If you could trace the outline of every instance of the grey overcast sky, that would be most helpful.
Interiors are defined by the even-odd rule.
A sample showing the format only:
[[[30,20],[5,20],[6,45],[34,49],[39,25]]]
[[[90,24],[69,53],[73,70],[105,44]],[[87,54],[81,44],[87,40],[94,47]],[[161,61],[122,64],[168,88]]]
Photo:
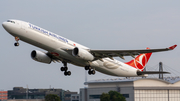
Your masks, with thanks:
[[[145,49],[146,47],[155,48],[164,48],[175,44],[180,45],[180,1],[178,0],[88,0],[19,0],[0,0],[0,22],[6,21],[8,19],[16,19],[26,21],[41,27],[62,36],[93,49]],[[0,28],[0,45],[1,49],[0,62],[0,90],[11,90],[14,86],[22,87],[26,87],[27,84],[29,88],[49,88],[50,86],[54,88],[61,88],[65,90],[75,91],[79,91],[79,88],[84,88],[85,72],[84,68],[79,67],[68,64],[69,69],[73,74],[69,77],[65,77],[63,73],[59,69],[62,65],[62,63],[57,63],[45,64],[37,62],[31,59],[30,54],[33,49],[37,50],[46,51],[21,41],[19,47],[14,47],[14,38],[4,30],[2,26]],[[180,46],[177,46],[175,50],[166,52],[154,53],[147,64],[149,67],[156,65],[161,61],[165,64],[174,69],[180,72]],[[97,72],[96,75],[88,76],[88,80],[115,78],[111,76],[106,75]],[[118,59],[123,62],[130,61],[133,57],[125,57],[127,60]]]

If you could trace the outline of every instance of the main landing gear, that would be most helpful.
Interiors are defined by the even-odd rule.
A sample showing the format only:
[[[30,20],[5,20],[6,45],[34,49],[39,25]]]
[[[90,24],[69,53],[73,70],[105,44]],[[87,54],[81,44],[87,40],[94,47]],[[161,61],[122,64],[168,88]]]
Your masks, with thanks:
[[[61,67],[60,70],[63,71],[64,71],[64,75],[66,76],[70,76],[71,74],[71,72],[70,71],[66,71],[68,70],[67,63],[68,62],[63,62],[64,66],[65,67]]]
[[[85,70],[88,70],[88,74],[90,75],[94,75],[95,74],[95,70],[93,68],[92,70],[90,66],[85,66]]]
[[[19,37],[15,37],[16,43],[14,43],[14,46],[19,46],[18,40],[19,42]]]

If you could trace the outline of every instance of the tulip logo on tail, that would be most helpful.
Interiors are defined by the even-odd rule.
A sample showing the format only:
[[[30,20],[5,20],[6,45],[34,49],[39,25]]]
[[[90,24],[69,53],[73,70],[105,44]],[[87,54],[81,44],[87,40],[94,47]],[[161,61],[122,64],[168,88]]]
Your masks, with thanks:
[[[139,55],[134,59],[126,63],[127,64],[133,67],[142,71],[144,70],[145,66],[147,63],[152,53],[148,53],[144,54],[141,54]]]

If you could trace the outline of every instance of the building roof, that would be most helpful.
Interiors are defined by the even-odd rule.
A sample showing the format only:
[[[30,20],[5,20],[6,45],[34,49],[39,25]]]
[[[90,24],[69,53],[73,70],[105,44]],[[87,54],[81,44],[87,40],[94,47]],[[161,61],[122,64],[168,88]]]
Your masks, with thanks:
[[[180,77],[164,77],[164,79],[152,78],[145,78],[133,77],[131,78],[121,78],[107,79],[103,79],[93,80],[83,83],[86,85],[90,84],[103,83],[115,83],[119,82],[117,83],[128,82],[132,82],[140,80],[153,80],[163,82],[169,84],[173,84],[180,81]]]

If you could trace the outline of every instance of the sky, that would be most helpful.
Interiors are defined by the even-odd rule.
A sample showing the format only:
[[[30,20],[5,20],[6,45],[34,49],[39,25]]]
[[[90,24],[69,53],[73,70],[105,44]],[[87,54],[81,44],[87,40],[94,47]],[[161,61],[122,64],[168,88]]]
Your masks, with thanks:
[[[93,49],[123,50],[124,49],[145,49],[146,47],[155,48],[165,48],[175,44],[180,45],[180,0],[127,0],[88,0],[90,1],[82,0],[0,0],[0,20],[1,24],[8,19],[14,19],[26,21],[71,40]],[[31,89],[38,88],[61,88],[61,89],[79,92],[79,88],[84,88],[85,76],[87,72],[83,68],[68,64],[69,69],[73,75],[64,77],[64,73],[60,71],[60,67],[64,65],[61,63],[56,63],[46,64],[35,61],[31,59],[30,54],[32,50],[46,51],[37,47],[33,46],[22,41],[19,41],[20,45],[19,47],[14,47],[15,39],[11,35],[4,30],[2,26],[0,28],[0,54],[0,90],[11,90],[15,87],[27,87]],[[150,67],[156,66],[160,61],[174,70],[178,72],[180,71],[180,48],[178,45],[177,48],[172,51],[156,53],[153,53],[147,65]],[[111,76],[96,72],[96,74],[87,76],[88,81],[90,80],[103,79],[116,78],[118,77]],[[124,62],[130,61],[133,57],[125,57],[125,60],[118,58],[117,59]]]

